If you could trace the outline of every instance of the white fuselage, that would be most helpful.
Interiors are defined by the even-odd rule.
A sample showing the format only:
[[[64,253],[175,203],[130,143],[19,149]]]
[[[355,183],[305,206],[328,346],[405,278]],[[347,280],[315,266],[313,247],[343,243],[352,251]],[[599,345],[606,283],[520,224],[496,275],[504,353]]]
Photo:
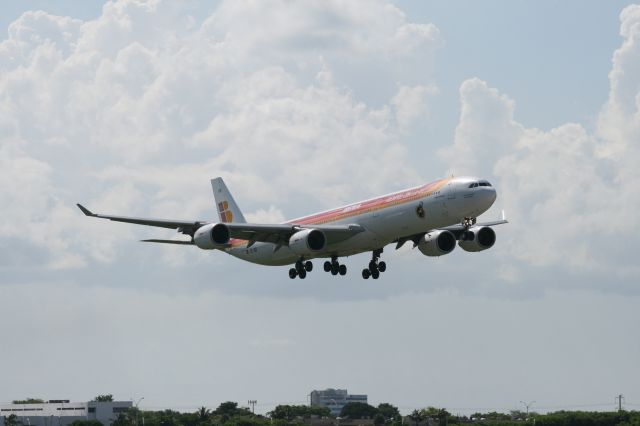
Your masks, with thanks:
[[[493,187],[481,187],[469,188],[470,183],[479,180],[471,177],[459,177],[439,180],[428,184],[351,204],[338,208],[286,222],[292,224],[301,224],[311,228],[313,224],[334,225],[358,225],[365,230],[342,242],[329,244],[320,252],[305,257],[305,259],[349,256],[358,253],[379,249],[401,238],[460,223],[465,218],[475,218],[490,208],[496,198],[496,193]],[[231,247],[223,249],[231,255],[253,263],[268,265],[283,265],[292,264],[299,260],[300,256],[294,253],[285,245],[276,250],[276,245],[271,243],[256,243],[249,246],[248,241],[234,240]]]

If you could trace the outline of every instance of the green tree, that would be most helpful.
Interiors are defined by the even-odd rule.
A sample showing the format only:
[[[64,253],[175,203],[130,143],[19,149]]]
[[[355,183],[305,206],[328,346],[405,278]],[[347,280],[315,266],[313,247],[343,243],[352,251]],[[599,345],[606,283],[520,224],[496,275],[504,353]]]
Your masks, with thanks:
[[[409,416],[409,417],[415,424],[415,426],[418,426],[425,418],[424,413],[423,415],[422,410],[417,410],[416,408]]]
[[[4,418],[4,425],[7,426],[17,426],[21,423],[18,421],[18,417],[14,414],[10,414],[12,415],[6,416]]]
[[[373,418],[378,412],[376,408],[366,403],[358,402],[348,402],[342,409],[340,413],[340,417],[348,417],[352,419],[356,419]]]
[[[269,425],[269,421],[267,419],[261,418],[255,416],[251,417],[247,416],[236,416],[229,420],[225,425],[228,426],[264,426]]]
[[[197,413],[198,417],[198,420],[201,422],[206,422],[209,418],[211,415],[211,411],[205,407],[204,406],[200,408]]]
[[[386,420],[384,416],[381,414],[379,413],[375,415],[374,420],[374,425],[377,426],[381,426],[385,424]]]
[[[39,398],[26,398],[22,400],[16,400],[12,401],[14,405],[15,404],[39,404],[44,403],[44,400]]]
[[[126,413],[119,413],[111,425],[114,426],[132,426],[133,423]]]
[[[397,407],[393,406],[392,404],[386,403],[380,403],[377,408],[378,412],[384,417],[386,421],[390,421],[396,419],[400,417],[400,413]]]
[[[216,418],[217,423],[227,423],[231,419],[235,417],[240,417],[245,416],[250,417],[254,416],[251,411],[245,408],[238,407],[238,402],[227,401],[220,404],[212,413]]]
[[[279,405],[274,408],[274,410],[268,413],[268,416],[273,419],[292,420],[296,418],[309,418],[312,416],[325,417],[329,417],[331,413],[328,407],[311,406],[301,405]]]
[[[94,419],[95,420],[76,420],[70,423],[70,426],[103,426],[102,422],[99,421]]]
[[[213,414],[218,415],[225,415],[230,417],[237,416],[250,415],[252,414],[248,409],[244,408],[239,408],[237,402],[228,401],[220,404],[216,410],[214,410]]]
[[[112,394],[100,394],[102,395],[98,395],[91,401],[96,402],[112,402],[114,401],[113,396]]]

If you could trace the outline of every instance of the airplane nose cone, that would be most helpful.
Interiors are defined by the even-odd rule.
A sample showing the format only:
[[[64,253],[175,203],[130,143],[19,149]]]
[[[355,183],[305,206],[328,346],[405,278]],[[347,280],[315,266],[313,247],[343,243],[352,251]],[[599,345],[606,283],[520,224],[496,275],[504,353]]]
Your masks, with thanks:
[[[496,192],[494,188],[486,188],[484,192],[482,197],[485,210],[487,210],[492,206],[495,201],[497,197],[497,196]]]

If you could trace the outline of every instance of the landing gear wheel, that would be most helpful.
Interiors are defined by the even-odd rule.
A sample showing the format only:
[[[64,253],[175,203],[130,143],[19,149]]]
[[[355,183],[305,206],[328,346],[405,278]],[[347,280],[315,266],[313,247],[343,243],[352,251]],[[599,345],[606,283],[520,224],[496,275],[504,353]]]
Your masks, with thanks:
[[[335,276],[336,275],[339,273],[339,264],[337,263],[335,263],[331,265],[331,274]]]
[[[339,266],[339,274],[342,276],[346,275],[347,271],[347,269],[346,265],[342,264],[340,265]]]
[[[313,268],[313,263],[310,261],[306,261],[304,264],[304,268],[306,271],[307,272],[311,272]]]
[[[330,272],[332,267],[332,263],[329,261],[325,261],[324,264],[324,271],[326,272]]]
[[[297,272],[295,268],[291,268],[289,271],[289,276],[291,279],[295,279],[297,275]]]
[[[378,261],[383,251],[382,247],[380,249],[373,250],[371,259],[368,265],[368,269],[363,270],[363,276],[366,280],[370,276],[374,279],[378,279],[381,272],[386,272],[386,263],[383,261]]]
[[[304,279],[306,278],[306,274],[307,274],[305,270],[303,269],[298,272],[298,274],[300,279]]]

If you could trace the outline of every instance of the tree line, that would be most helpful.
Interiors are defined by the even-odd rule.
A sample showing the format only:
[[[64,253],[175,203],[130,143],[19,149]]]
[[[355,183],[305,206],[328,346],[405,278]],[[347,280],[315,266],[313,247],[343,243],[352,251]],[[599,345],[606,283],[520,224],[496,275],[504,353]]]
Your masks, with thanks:
[[[453,415],[443,408],[429,407],[414,411],[407,416],[402,416],[397,407],[388,403],[381,403],[376,407],[365,403],[353,402],[345,405],[337,419],[333,419],[328,408],[303,405],[279,405],[265,415],[256,414],[232,401],[222,402],[214,411],[203,407],[194,412],[179,412],[174,410],[146,411],[133,406],[125,412],[118,413],[111,426],[307,426],[321,419],[329,420],[328,424],[347,424],[354,419],[368,419],[365,423],[377,426],[440,426],[472,424],[482,426],[640,426],[640,411],[596,412],[572,411],[559,411],[545,414],[527,413],[517,410],[512,411],[508,414],[499,412],[475,413],[469,416]],[[18,417],[12,414],[4,417],[4,426],[24,426]],[[70,426],[105,426],[96,420],[75,420]],[[112,395],[100,395],[92,401],[113,401]],[[29,398],[19,402],[34,401],[38,399]]]

